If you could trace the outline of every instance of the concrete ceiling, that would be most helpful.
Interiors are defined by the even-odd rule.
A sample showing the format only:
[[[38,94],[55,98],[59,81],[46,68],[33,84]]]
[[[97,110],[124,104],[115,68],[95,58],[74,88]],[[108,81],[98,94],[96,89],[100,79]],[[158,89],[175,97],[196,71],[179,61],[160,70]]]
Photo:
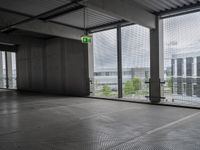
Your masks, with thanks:
[[[84,27],[83,21],[84,15],[84,8],[86,13],[86,29],[92,29],[101,28],[107,26],[119,23],[134,23],[139,24],[145,26],[149,28],[155,28],[155,21],[156,16],[163,13],[181,9],[182,8],[188,8],[191,6],[199,6],[200,0],[41,0],[0,0],[0,32],[8,32],[14,28],[17,29],[23,30],[56,36],[79,39],[83,33]],[[62,33],[67,32],[69,33]]]
[[[32,16],[38,15],[45,12],[53,9],[60,6],[64,5],[71,2],[69,1],[71,0],[0,0],[0,7],[3,8],[18,12]]]

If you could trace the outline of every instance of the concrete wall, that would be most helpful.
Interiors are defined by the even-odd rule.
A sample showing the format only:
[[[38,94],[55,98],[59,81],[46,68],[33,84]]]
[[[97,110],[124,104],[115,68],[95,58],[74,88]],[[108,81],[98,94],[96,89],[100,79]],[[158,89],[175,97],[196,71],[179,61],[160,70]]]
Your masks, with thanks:
[[[31,41],[23,43],[18,46],[17,55],[17,85],[19,90],[35,91],[42,92],[50,93],[63,94],[73,96],[85,96],[89,95],[88,58],[88,54],[87,45],[81,44],[81,42],[79,41],[61,38],[54,38],[52,39],[36,41]]]

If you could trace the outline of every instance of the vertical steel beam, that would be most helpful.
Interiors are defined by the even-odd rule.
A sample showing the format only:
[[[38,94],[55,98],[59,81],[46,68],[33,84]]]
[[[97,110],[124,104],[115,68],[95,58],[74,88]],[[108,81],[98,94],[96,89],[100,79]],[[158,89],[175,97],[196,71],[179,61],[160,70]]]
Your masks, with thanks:
[[[4,88],[3,79],[3,55],[1,50],[0,52],[0,88]]]
[[[5,53],[5,60],[6,74],[6,86],[7,90],[9,87],[9,83],[8,70],[8,55],[6,51]]]
[[[122,43],[121,36],[121,26],[120,23],[117,27],[117,62],[118,78],[118,98],[122,98],[123,96],[122,81],[122,46],[121,41]]]

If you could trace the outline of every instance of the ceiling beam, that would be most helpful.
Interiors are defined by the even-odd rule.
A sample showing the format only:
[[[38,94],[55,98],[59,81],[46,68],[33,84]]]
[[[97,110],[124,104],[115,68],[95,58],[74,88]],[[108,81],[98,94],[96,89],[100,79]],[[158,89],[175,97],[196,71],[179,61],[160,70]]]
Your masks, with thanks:
[[[96,32],[100,30],[102,30],[100,31],[112,28],[115,28],[119,25],[127,23],[127,21],[123,20],[119,20],[121,21],[117,21],[105,24],[93,27],[89,28],[87,28],[88,33],[91,33]]]
[[[156,19],[155,15],[152,14],[147,11],[138,5],[136,3],[132,2],[132,5],[122,0],[86,0],[88,1],[78,2],[81,4],[92,9],[102,12],[117,18],[126,20],[132,23],[139,24],[149,28],[155,28],[155,17]]]
[[[82,35],[84,34],[83,30],[76,29],[71,27],[63,26],[65,25],[60,25],[55,23],[42,21],[43,20],[35,20],[28,22],[24,24],[16,25],[15,28],[18,29],[29,31],[37,33],[39,33],[53,36],[62,37],[66,38],[75,39],[79,40],[81,36]]]
[[[41,19],[40,17],[44,16],[48,16],[49,14],[53,15],[53,12],[56,12],[56,15],[59,9],[58,8],[64,8],[68,6],[73,3],[65,5],[44,13],[37,16],[31,16],[13,11],[7,9],[1,8],[0,7],[0,11],[8,13],[13,15],[13,16],[25,18],[18,22],[8,26],[1,28],[1,32],[4,33],[9,33],[17,29],[29,31],[37,33],[44,34],[48,35],[61,37],[73,39],[80,39],[80,36],[84,33],[82,29],[64,24],[59,23],[51,21],[51,20],[46,21],[42,20]],[[74,1],[73,4],[75,3]]]
[[[26,17],[28,18],[33,17],[33,16],[19,12],[11,10],[4,8],[0,7],[0,11],[3,11],[4,12],[13,14],[21,16]]]
[[[35,16],[26,15],[28,14],[21,13],[7,9],[3,8],[0,7],[0,12],[4,12],[12,15],[14,17],[19,18],[21,18],[19,17],[24,18],[20,20],[28,19],[33,17]],[[58,22],[51,20],[45,20],[49,18],[41,18],[37,20],[41,20],[46,21],[61,25],[74,28],[77,29],[83,30],[85,29],[74,26]],[[7,29],[3,31],[3,28],[6,28],[4,27],[3,26],[0,30],[2,30],[1,32],[4,33],[8,33],[12,32],[15,28],[13,27],[9,29]],[[3,16],[6,17],[8,16]],[[82,7],[84,7],[83,5]]]
[[[44,17],[49,15],[50,14],[56,13],[61,10],[66,8],[72,5],[77,4],[77,3],[83,1],[81,0],[74,0],[76,1],[72,1],[71,3],[68,3],[64,5],[60,6],[48,11],[35,16],[31,17],[28,18],[13,24],[7,26],[0,29],[1,32],[3,32],[10,29],[10,28],[14,28],[15,26],[27,23],[34,20],[43,18]]]
[[[43,17],[42,20],[48,20],[61,16],[75,11],[85,8],[85,6],[81,5],[77,5],[79,6],[76,6],[72,8],[65,10],[55,13],[51,14],[53,15],[48,15],[47,17]]]
[[[16,45],[12,45],[5,43],[0,43],[0,49],[6,51],[15,52],[17,48],[17,46]]]

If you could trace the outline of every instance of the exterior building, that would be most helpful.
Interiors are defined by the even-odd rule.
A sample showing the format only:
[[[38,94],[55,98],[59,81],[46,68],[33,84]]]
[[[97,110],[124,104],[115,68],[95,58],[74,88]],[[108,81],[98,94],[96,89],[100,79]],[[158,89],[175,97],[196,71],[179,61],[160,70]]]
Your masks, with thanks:
[[[113,68],[106,68],[108,69],[104,69],[96,70],[94,73],[94,79],[95,85],[98,85],[98,89],[94,89],[97,90],[101,90],[104,84],[110,86],[113,91],[117,90],[118,85],[117,80],[117,70]],[[123,85],[129,80],[130,80],[135,77],[139,78],[143,81],[148,80],[150,76],[150,69],[148,68],[123,68],[123,72],[122,76],[123,80],[122,79]]]
[[[172,55],[171,63],[172,69],[172,74],[173,90],[172,88],[173,94],[175,94],[189,96],[193,96],[200,97],[200,56],[200,52],[191,52],[189,53],[185,53]]]

